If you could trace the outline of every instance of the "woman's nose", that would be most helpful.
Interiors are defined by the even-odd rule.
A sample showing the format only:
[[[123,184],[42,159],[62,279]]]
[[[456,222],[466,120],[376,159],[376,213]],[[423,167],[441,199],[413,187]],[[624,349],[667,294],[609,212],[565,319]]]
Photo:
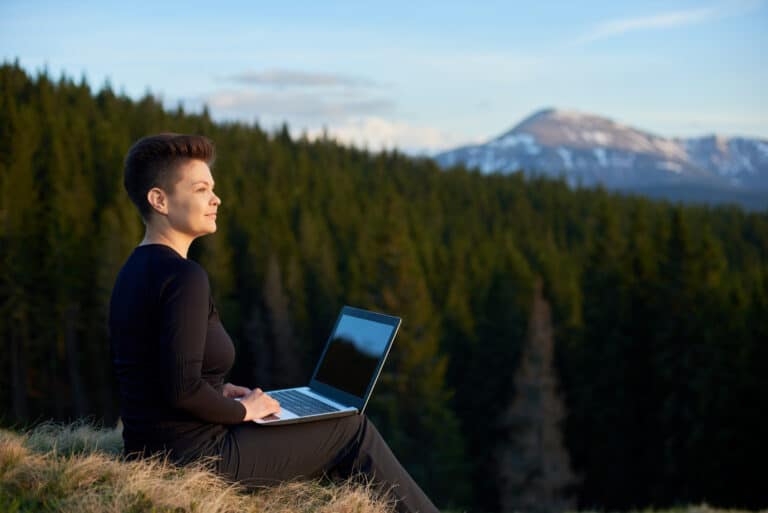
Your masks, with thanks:
[[[214,193],[213,196],[213,202],[218,206],[219,204],[220,206],[222,202],[220,197]]]

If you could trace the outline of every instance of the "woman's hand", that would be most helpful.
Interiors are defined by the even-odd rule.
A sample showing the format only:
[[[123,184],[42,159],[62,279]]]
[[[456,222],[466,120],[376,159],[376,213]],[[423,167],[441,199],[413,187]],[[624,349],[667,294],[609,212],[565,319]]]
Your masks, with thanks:
[[[234,399],[235,398],[242,397],[250,393],[252,391],[248,388],[234,385],[230,383],[224,384],[222,392],[225,397]]]
[[[260,388],[257,388],[239,400],[246,408],[246,414],[243,420],[250,421],[263,418],[280,412],[280,407],[279,402],[263,392]]]

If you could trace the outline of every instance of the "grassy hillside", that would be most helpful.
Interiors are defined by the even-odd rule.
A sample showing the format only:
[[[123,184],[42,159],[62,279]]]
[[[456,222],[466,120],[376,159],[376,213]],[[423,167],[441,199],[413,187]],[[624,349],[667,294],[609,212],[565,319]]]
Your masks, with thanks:
[[[0,511],[11,513],[17,512],[136,513],[142,512],[165,513],[203,512],[207,513],[252,512],[277,513],[383,513],[393,511],[391,504],[377,499],[371,490],[361,485],[349,483],[334,485],[317,482],[293,482],[254,493],[249,493],[220,479],[202,466],[179,468],[158,459],[128,463],[120,457],[122,442],[119,430],[100,430],[81,423],[72,425],[44,424],[29,432],[21,434],[5,430],[0,431]]]
[[[314,481],[292,482],[252,493],[222,480],[202,466],[179,468],[158,459],[128,462],[121,459],[122,443],[119,429],[98,429],[84,423],[64,424],[47,423],[23,434],[0,429],[0,511],[10,513],[32,512],[121,513],[151,512],[156,513],[249,513],[389,513],[394,511],[392,504],[377,496],[372,489],[356,483],[348,482],[333,484]],[[659,510],[643,510],[634,513],[739,513],[740,510],[716,509],[705,505]]]

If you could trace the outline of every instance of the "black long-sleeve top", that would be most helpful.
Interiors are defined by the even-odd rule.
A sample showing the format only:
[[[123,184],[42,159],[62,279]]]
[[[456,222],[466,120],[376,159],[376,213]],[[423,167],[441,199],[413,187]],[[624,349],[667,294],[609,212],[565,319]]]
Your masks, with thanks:
[[[211,296],[207,273],[200,265],[183,257],[170,247],[158,243],[136,247],[119,273],[111,297],[109,317],[110,337],[114,369],[119,391],[126,454],[138,452],[146,454],[167,450],[174,461],[183,463],[203,455],[212,454],[226,432],[226,425],[242,422],[246,409],[239,402],[222,395],[224,376],[232,367],[235,354],[232,342],[222,325]]]

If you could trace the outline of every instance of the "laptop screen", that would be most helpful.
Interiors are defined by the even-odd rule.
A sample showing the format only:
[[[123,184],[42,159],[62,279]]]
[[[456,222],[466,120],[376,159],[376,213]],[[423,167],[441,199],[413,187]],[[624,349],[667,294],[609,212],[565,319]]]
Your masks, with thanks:
[[[342,391],[360,398],[364,396],[369,386],[377,374],[377,369],[382,358],[387,351],[395,326],[348,314],[343,312],[332,335],[322,360],[317,368],[314,379]]]

